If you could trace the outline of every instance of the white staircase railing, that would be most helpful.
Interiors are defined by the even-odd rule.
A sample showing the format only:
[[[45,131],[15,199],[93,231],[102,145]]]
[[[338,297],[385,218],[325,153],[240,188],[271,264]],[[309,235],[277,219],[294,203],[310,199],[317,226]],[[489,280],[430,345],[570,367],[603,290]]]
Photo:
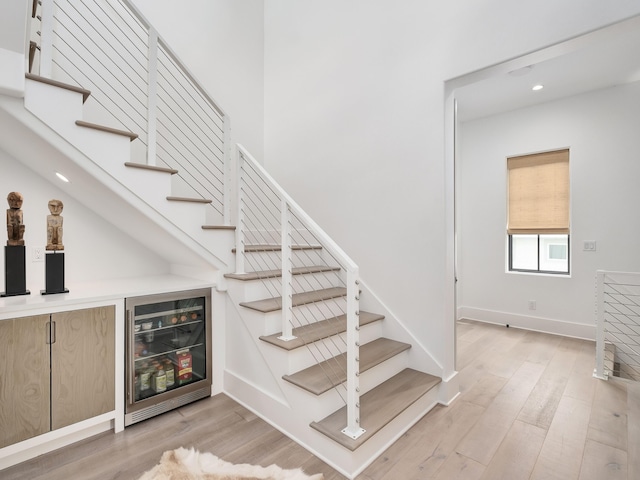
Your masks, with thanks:
[[[42,0],[38,67],[34,73],[91,90],[91,100],[101,107],[90,112],[108,125],[136,132],[143,148],[133,151],[134,158],[144,163],[176,169],[184,182],[176,186],[194,190],[200,197],[211,199],[215,213],[226,225],[231,222],[232,182],[229,130],[229,118],[199,84],[144,17],[128,0]],[[347,408],[347,424],[343,430],[346,435],[357,439],[363,432],[359,417],[359,268],[278,185],[243,147],[238,146],[236,178],[237,274],[246,270],[261,272],[272,297],[282,300],[282,339],[294,339],[294,329],[320,321],[338,322],[343,316],[347,323],[346,338],[332,336],[324,341],[306,345],[318,364],[324,362],[327,376],[346,376],[347,381],[336,388]],[[294,295],[319,291],[327,295],[298,310],[293,305]],[[346,350],[346,372],[336,372],[342,368],[334,358],[335,354]],[[272,250],[272,256],[250,256],[248,249]]]
[[[329,361],[325,375],[335,377],[338,366],[331,363],[336,351],[347,350],[346,383],[338,386],[337,390],[347,407],[347,424],[342,432],[353,438],[357,438],[365,431],[360,427],[359,410],[359,274],[358,267],[328,235],[305,213],[243,147],[238,144],[237,175],[236,261],[236,273],[261,272],[272,298],[281,297],[282,313],[282,340],[294,339],[294,328],[301,327],[320,321],[337,321],[341,315],[346,315],[347,322],[346,345],[342,348],[334,343],[341,340],[332,337],[325,343],[306,344],[317,363]],[[326,297],[307,308],[299,311],[293,308],[294,294],[325,290]],[[296,267],[300,270],[315,273],[294,278],[293,272]],[[341,294],[333,298],[335,288],[346,288],[346,302]],[[270,255],[252,255],[252,250],[269,251]],[[273,283],[273,278],[279,278],[278,284]]]
[[[640,273],[597,271],[597,278],[596,363],[594,374],[597,378],[606,379],[610,376],[616,376],[640,382]]]
[[[230,183],[229,117],[206,92],[139,11],[127,0],[42,0],[40,54],[38,75],[79,86],[91,91],[91,101],[98,105],[87,108],[101,123],[135,132],[139,135],[140,146],[133,146],[133,160],[152,165],[168,167],[178,170],[174,191],[178,196],[195,196],[212,200],[211,220],[230,224],[230,189],[224,187]]]

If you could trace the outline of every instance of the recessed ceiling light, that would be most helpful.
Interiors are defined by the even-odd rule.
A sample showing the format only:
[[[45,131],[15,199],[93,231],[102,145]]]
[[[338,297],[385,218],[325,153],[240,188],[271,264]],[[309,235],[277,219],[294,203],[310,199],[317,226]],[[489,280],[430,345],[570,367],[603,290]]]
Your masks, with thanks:
[[[65,176],[58,172],[55,172],[56,176],[61,180],[66,183],[68,183],[70,182]]]
[[[543,85],[539,84],[532,87],[533,92],[534,91],[538,91],[543,89],[544,87]]]

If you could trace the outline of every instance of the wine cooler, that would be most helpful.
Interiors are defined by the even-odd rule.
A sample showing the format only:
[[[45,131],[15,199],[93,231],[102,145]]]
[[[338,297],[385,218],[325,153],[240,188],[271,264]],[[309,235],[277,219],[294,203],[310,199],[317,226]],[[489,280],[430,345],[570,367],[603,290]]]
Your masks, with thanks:
[[[130,425],[194,401],[211,395],[211,291],[206,289],[130,298],[126,299],[126,390],[125,425]]]

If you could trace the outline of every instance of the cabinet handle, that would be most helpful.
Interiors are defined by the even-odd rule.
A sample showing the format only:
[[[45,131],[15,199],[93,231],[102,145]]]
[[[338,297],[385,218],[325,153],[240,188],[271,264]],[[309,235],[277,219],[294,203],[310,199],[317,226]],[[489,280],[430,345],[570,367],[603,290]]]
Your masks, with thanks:
[[[56,342],[56,323],[57,322],[53,321],[49,323],[52,327],[51,330],[50,339],[50,343],[52,344]]]
[[[50,321],[46,323],[46,344],[49,345],[51,344],[51,323]]]
[[[134,322],[132,310],[126,310],[127,328],[127,341],[128,345],[127,360],[127,367],[126,365],[128,379],[127,384],[127,392],[129,405],[133,406],[135,399],[134,400],[135,384],[135,370],[134,362],[135,364],[134,353]]]

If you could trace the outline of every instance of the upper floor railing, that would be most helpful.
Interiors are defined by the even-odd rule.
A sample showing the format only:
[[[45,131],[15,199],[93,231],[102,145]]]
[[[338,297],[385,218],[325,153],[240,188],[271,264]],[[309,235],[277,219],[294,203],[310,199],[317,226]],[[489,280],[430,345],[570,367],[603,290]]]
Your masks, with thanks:
[[[41,0],[41,12],[35,17],[41,24],[39,30],[40,37],[38,75],[80,86],[91,91],[91,102],[85,107],[86,115],[94,122],[138,133],[139,139],[133,145],[133,161],[167,167],[179,170],[174,184],[174,194],[181,196],[196,196],[212,200],[211,220],[229,224],[231,211],[228,175],[230,171],[229,118],[132,3],[127,0],[89,1],[83,0]]]
[[[594,376],[604,379],[613,376],[640,381],[640,273],[597,271],[597,278],[596,365]]]

